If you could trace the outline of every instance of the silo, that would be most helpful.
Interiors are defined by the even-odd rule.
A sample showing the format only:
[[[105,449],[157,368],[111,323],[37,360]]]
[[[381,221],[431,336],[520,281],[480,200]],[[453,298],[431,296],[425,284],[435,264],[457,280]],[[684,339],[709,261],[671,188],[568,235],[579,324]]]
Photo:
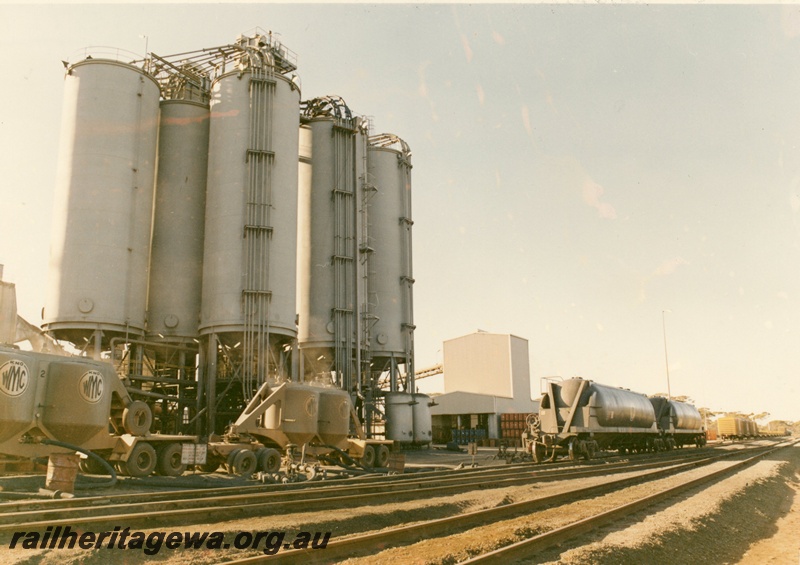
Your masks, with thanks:
[[[81,345],[97,331],[102,332],[104,347],[109,338],[119,335],[140,335],[144,330],[159,108],[159,86],[153,78],[136,66],[111,60],[88,58],[67,68],[53,221],[49,281],[44,313],[44,328],[57,338]]]
[[[301,129],[301,175],[298,217],[298,342],[305,359],[305,368],[308,375],[332,372],[338,385],[349,390],[355,370],[355,349],[359,346],[356,319],[360,307],[357,287],[358,247],[357,210],[359,195],[359,179],[363,179],[365,171],[364,150],[366,138],[360,118],[353,118],[344,101],[337,97],[327,97],[305,102],[304,124]]]
[[[299,92],[292,80],[274,72],[269,65],[259,67],[254,65],[220,75],[212,84],[204,252],[200,334],[218,338],[221,343],[240,352],[245,395],[256,388],[275,367],[271,364],[280,357],[283,346],[296,337],[296,272]],[[217,354],[209,349],[210,358]],[[212,349],[216,339],[210,339]]]
[[[411,240],[411,214],[410,153],[405,143],[393,136],[382,135],[370,138],[372,144],[369,148],[369,176],[376,189],[370,203],[369,242],[373,251],[370,258],[370,293],[369,300],[371,311],[377,320],[370,330],[370,351],[375,365],[384,370],[392,370],[397,363],[406,363],[406,373],[413,375],[413,324]],[[398,150],[377,144],[372,141],[384,139],[400,142],[402,149]]]
[[[411,393],[401,392],[387,392],[385,395],[385,411],[386,421],[385,438],[405,445],[409,445],[414,442],[414,397]]]
[[[166,100],[161,102],[161,116],[159,132],[158,160],[148,304],[148,340],[178,342],[190,340],[198,336],[202,273],[206,183],[208,156],[209,109],[206,104],[189,100]]]
[[[421,445],[426,445],[432,442],[432,426],[431,399],[428,395],[416,392],[413,396],[412,409],[414,438],[413,439],[414,444]]]

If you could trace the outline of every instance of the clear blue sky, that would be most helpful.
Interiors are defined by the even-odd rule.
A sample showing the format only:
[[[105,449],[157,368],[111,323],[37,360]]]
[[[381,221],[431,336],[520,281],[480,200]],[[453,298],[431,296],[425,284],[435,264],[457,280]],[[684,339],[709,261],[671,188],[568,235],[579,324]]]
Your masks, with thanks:
[[[577,375],[647,393],[666,392],[662,313],[664,309],[672,390],[713,409],[771,413],[774,418],[800,419],[800,12],[799,6],[363,5],[198,4],[72,5],[0,5],[0,43],[3,52],[0,125],[0,258],[7,280],[17,283],[20,314],[38,325],[44,298],[63,86],[63,61],[89,45],[106,45],[144,53],[146,36],[151,52],[169,54],[223,44],[257,26],[280,34],[284,43],[298,54],[303,98],[338,93],[356,113],[373,117],[376,133],[392,132],[407,140],[413,150],[415,315],[418,369],[440,362],[442,341],[480,329],[529,339],[532,378]]]

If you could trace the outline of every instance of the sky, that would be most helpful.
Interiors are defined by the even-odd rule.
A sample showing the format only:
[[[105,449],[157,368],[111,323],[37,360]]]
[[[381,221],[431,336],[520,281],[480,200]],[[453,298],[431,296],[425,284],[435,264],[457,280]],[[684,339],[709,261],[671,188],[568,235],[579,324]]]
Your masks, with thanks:
[[[77,61],[86,46],[111,46],[141,54],[148,50],[164,56],[224,44],[257,27],[275,32],[297,56],[303,100],[336,93],[358,114],[371,117],[375,133],[395,133],[412,147],[415,337],[417,369],[442,362],[442,342],[479,329],[528,339],[533,390],[538,391],[541,377],[580,377],[649,394],[666,392],[668,365],[671,392],[716,411],[767,412],[775,419],[800,420],[800,77],[800,6],[720,5],[408,4],[166,4],[16,5],[0,2],[0,45],[3,55],[0,106],[0,257],[5,280],[16,284],[19,314],[40,325],[46,285],[64,75],[62,60]]]

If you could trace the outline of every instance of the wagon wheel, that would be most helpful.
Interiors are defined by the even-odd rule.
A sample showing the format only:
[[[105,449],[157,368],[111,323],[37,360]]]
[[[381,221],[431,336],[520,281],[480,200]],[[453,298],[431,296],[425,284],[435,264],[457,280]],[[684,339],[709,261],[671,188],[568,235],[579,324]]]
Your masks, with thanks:
[[[366,445],[364,449],[363,455],[361,459],[361,464],[366,468],[370,468],[374,467],[376,458],[376,454],[373,445]]]
[[[276,473],[280,470],[281,464],[281,454],[275,449],[271,448],[267,448],[263,450],[260,450],[257,455],[258,467],[263,472],[271,474]]]
[[[532,451],[533,461],[536,463],[541,463],[545,461],[546,457],[546,451],[547,451],[545,446],[539,443],[534,443]]]
[[[390,452],[388,446],[382,444],[377,447],[376,458],[376,466],[379,468],[385,468],[388,464],[390,456]]]
[[[568,448],[569,458],[572,461],[577,461],[580,456],[580,452],[581,452],[579,440],[575,436],[569,440]]]
[[[126,474],[132,477],[145,477],[150,475],[155,469],[157,458],[155,449],[149,443],[140,442],[132,449],[127,461],[118,463],[123,474]]]
[[[232,458],[230,457],[229,469],[232,474],[245,477],[248,477],[254,473],[256,469],[257,463],[255,454],[251,451],[247,449],[239,449]]]
[[[186,469],[186,465],[182,463],[182,446],[178,443],[170,443],[158,449],[157,463],[156,468],[159,474],[163,476],[179,476],[183,474]]]

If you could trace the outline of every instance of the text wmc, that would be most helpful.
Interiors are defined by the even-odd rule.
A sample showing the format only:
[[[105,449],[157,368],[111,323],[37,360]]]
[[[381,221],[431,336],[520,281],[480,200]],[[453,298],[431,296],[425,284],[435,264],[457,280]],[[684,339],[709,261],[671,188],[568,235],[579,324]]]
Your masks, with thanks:
[[[103,389],[103,381],[102,374],[91,372],[82,377],[80,385],[82,388],[82,394],[87,400],[94,401],[102,397]]]
[[[25,367],[20,365],[11,365],[7,370],[2,373],[2,388],[10,394],[14,395],[22,392],[26,388],[28,375]]]

